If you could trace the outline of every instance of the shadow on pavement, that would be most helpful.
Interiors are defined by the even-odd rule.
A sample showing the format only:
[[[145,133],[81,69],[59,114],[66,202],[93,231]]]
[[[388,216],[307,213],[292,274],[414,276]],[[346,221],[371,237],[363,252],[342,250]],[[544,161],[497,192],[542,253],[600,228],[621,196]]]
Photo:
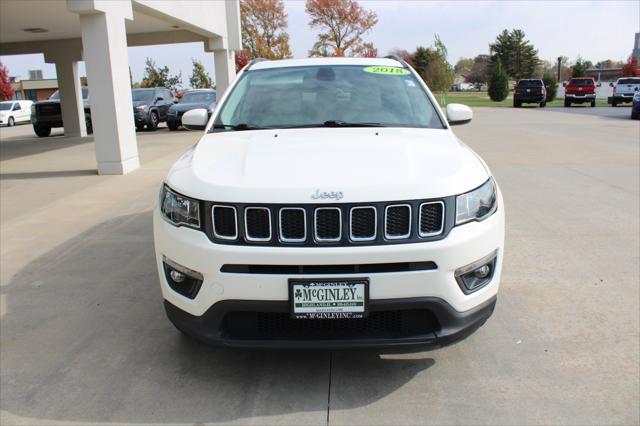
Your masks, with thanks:
[[[433,359],[386,359],[375,352],[282,351],[232,350],[209,347],[181,335],[165,318],[155,265],[152,236],[151,212],[115,217],[72,238],[36,259],[16,273],[1,290],[6,310],[0,322],[2,343],[0,347],[2,400],[2,409],[11,415],[42,422],[97,422],[192,423],[212,421],[226,422],[245,418],[299,414],[292,423],[320,423],[326,419],[331,375],[342,384],[334,392],[339,408],[366,406],[392,393],[434,364]]]
[[[87,169],[83,170],[69,170],[55,171],[35,172],[13,173],[0,173],[0,180],[17,180],[32,179],[53,178],[70,177],[98,175],[97,170],[93,169]]]
[[[93,142],[93,137],[77,137],[65,138],[62,134],[58,134],[42,138],[35,136],[15,136],[7,137],[0,132],[0,161],[4,161],[22,157],[44,153],[77,145]]]

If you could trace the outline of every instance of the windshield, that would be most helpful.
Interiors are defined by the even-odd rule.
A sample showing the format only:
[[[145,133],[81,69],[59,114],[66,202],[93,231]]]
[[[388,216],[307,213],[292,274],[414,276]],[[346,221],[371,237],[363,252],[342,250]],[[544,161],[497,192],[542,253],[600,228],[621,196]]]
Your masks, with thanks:
[[[380,66],[368,66],[335,65],[331,66],[312,66],[266,69],[245,72],[224,103],[211,131],[234,130],[248,130],[258,128],[280,128],[369,125],[392,127],[445,128],[425,91],[410,71],[404,68]]]
[[[6,102],[2,102],[1,104],[0,102],[0,111],[3,111],[10,110],[13,103],[9,102],[5,103]]]
[[[153,101],[154,89],[135,89],[133,90],[132,91],[132,101],[134,102],[147,101]]]
[[[540,80],[520,80],[517,85],[519,87],[542,87],[543,85],[542,81]]]
[[[206,104],[212,103],[216,101],[216,94],[213,92],[191,92],[184,94],[180,100],[180,103],[208,103]]]
[[[590,79],[572,79],[570,83],[572,85],[581,86],[594,85],[594,80]]]
[[[60,98],[59,90],[57,90],[48,98],[51,100],[59,100]],[[82,96],[84,100],[88,99],[88,87],[84,86],[82,88]]]

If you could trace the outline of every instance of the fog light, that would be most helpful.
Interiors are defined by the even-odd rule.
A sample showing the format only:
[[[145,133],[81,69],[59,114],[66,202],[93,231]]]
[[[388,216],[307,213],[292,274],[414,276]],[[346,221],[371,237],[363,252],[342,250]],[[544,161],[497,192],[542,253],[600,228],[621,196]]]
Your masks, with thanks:
[[[170,276],[173,281],[177,283],[180,283],[184,281],[185,277],[185,275],[180,272],[176,270],[171,270],[170,272]]]
[[[185,267],[163,256],[163,266],[166,280],[171,289],[187,298],[194,299],[200,290],[203,280],[203,276],[201,273]]]
[[[490,283],[494,274],[498,250],[495,251],[473,263],[457,269],[454,274],[457,282],[462,291],[466,294],[469,294],[476,291]]]

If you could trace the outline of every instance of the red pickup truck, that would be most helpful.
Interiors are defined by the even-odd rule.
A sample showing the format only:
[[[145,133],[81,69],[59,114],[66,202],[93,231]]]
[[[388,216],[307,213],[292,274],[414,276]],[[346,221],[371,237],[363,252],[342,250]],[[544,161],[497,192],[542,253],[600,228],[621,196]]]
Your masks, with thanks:
[[[600,86],[600,83],[596,83],[593,78],[583,77],[571,78],[567,85],[566,81],[563,85],[565,89],[564,107],[570,107],[572,103],[590,103],[592,108],[596,106],[596,87]]]

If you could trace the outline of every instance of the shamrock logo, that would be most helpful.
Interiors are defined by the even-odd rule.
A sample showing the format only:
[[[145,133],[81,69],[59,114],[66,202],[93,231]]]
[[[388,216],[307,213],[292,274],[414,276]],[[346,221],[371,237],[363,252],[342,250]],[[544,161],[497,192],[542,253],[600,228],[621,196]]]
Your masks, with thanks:
[[[302,293],[300,289],[297,289],[295,292],[295,298],[297,299],[301,299],[302,297]]]

